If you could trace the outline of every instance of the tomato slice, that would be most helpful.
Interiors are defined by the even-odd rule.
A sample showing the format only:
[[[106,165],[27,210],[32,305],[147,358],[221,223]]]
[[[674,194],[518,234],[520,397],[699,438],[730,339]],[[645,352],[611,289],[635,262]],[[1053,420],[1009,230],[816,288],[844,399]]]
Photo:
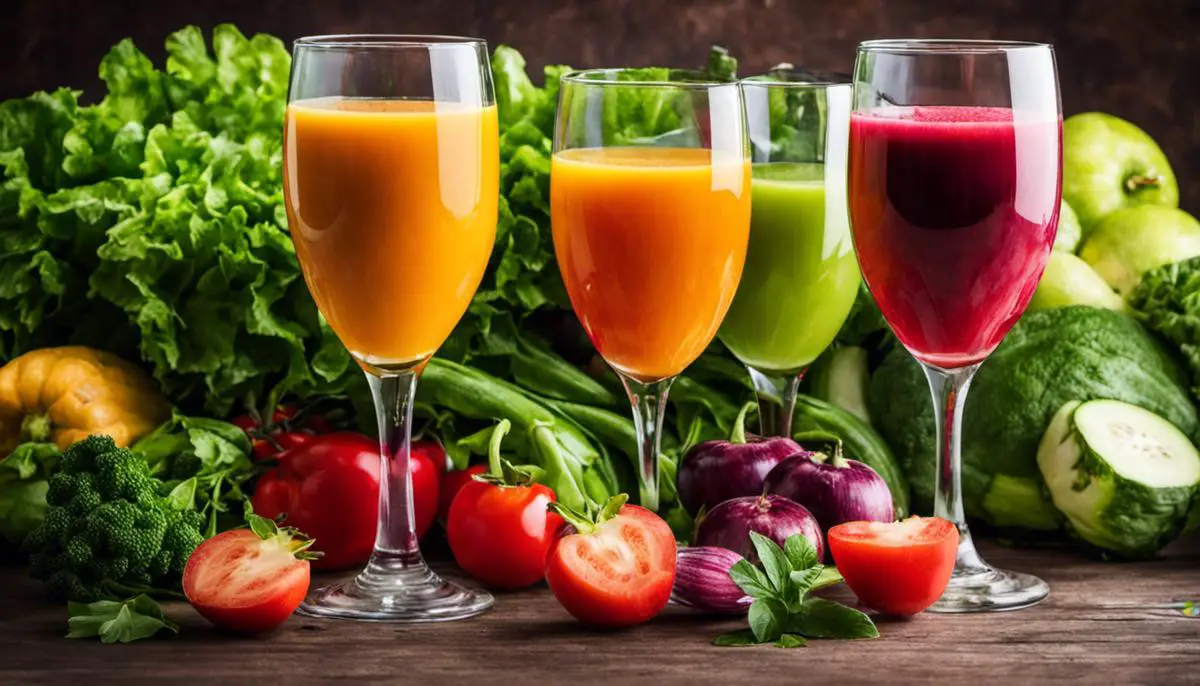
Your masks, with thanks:
[[[592,533],[577,533],[572,526],[564,528],[564,535],[556,540],[547,557],[546,579],[554,595],[569,613],[582,621],[600,626],[621,627],[642,623],[657,615],[668,602],[675,575],[676,549],[674,537],[668,525],[655,514],[639,506],[625,505],[615,517],[600,524]]]
[[[959,540],[957,528],[944,518],[914,516],[895,523],[869,522],[849,522],[832,527],[828,533],[828,544],[838,569],[849,587],[863,604],[884,614],[909,615],[922,612],[942,596],[953,572]]]
[[[238,529],[225,532],[202,543],[189,558],[183,576],[183,590],[189,601],[200,614],[219,627],[242,633],[258,633],[271,630],[283,623],[297,608],[307,593],[310,581],[310,565],[307,560],[297,559],[283,538],[263,539],[248,529]]]

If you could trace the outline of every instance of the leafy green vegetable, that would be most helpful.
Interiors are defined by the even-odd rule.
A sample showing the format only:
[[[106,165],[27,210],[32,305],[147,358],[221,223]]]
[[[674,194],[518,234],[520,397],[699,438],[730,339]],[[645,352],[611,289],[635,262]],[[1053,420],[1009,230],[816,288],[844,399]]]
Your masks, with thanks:
[[[20,545],[24,540],[44,519],[49,477],[55,470],[61,457],[56,445],[51,443],[23,443],[5,458],[0,459],[0,537],[15,545]]]
[[[131,446],[132,451],[142,456],[148,464],[150,475],[164,481],[164,488],[176,498],[175,507],[196,510],[204,519],[203,533],[206,538],[241,524],[243,505],[249,497],[244,487],[257,474],[250,456],[251,444],[245,432],[234,425],[217,420],[185,416],[175,413],[172,418]]]
[[[1136,316],[1151,329],[1173,344],[1187,364],[1191,373],[1192,395],[1200,399],[1200,256],[1151,270],[1145,273],[1129,299],[1129,305],[1134,309]]]
[[[773,642],[778,648],[805,647],[807,638],[853,639],[878,637],[878,631],[871,619],[862,612],[833,601],[809,596],[809,592],[841,581],[840,576],[819,563],[815,549],[805,536],[797,534],[788,538],[783,549],[770,539],[752,531],[751,538],[760,560],[761,569],[744,560],[738,562],[730,569],[730,577],[742,590],[753,598],[748,615],[750,634],[741,631],[717,637],[712,644],[719,646],[740,646]]]
[[[1070,400],[1119,399],[1151,411],[1176,425],[1189,436],[1197,435],[1197,413],[1184,388],[1181,368],[1135,320],[1110,310],[1076,306],[1026,314],[977,374],[969,393],[963,421],[962,468],[963,497],[967,513],[997,526],[1052,531],[1060,527],[1060,516],[1045,493],[1036,460],[1038,444],[1054,413]],[[913,489],[918,511],[930,512],[935,469],[934,418],[927,383],[916,362],[901,348],[889,354],[872,380],[870,391],[871,414],[879,430],[898,457]]]
[[[151,637],[164,631],[177,635],[179,628],[178,624],[166,617],[160,605],[148,596],[141,594],[123,601],[103,600],[90,603],[69,602],[68,607],[69,614],[67,638],[87,638],[99,636],[103,644],[126,643]]]
[[[201,515],[189,509],[177,509],[168,498],[159,494],[160,483],[150,476],[146,462],[130,450],[118,448],[109,436],[94,435],[72,445],[62,456],[61,469],[50,478],[46,499],[48,506],[43,523],[29,535],[24,544],[30,555],[30,575],[45,582],[48,593],[56,599],[87,601],[122,598],[134,593],[176,595],[183,568],[191,553],[201,541]]]
[[[300,277],[283,212],[280,169],[282,122],[291,59],[281,41],[261,34],[248,40],[230,25],[214,29],[211,56],[198,29],[189,27],[168,37],[166,71],[160,71],[126,39],[101,61],[100,73],[109,91],[97,105],[81,106],[75,91],[62,89],[0,104],[0,356],[2,360],[43,344],[84,343],[144,361],[171,399],[183,408],[223,415],[246,398],[337,391],[362,378],[331,332],[320,319]]]

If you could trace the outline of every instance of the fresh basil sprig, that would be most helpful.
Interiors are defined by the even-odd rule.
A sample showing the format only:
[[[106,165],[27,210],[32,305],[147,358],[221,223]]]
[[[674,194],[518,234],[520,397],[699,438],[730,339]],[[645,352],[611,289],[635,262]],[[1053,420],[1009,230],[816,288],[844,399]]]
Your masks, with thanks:
[[[741,646],[771,643],[780,648],[805,647],[808,638],[847,639],[876,638],[879,634],[872,620],[866,614],[837,602],[817,597],[808,597],[809,592],[840,583],[842,578],[835,568],[825,567],[819,563],[815,548],[805,536],[799,534],[789,537],[782,548],[770,539],[752,531],[751,538],[760,560],[761,569],[742,559],[730,569],[730,578],[753,599],[748,615],[749,629],[720,635],[713,641],[715,646]]]
[[[75,602],[69,603],[69,632],[66,638],[85,638],[99,636],[102,643],[127,643],[153,636],[164,630],[174,634],[178,633],[178,625],[166,617],[160,605],[148,596],[141,594],[124,601],[102,600],[88,604]]]

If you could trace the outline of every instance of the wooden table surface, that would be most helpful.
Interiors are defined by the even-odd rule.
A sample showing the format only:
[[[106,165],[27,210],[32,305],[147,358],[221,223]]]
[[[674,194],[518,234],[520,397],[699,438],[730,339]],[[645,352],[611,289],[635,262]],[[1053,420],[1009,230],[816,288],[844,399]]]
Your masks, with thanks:
[[[908,621],[879,621],[881,637],[873,641],[811,641],[807,649],[717,648],[709,644],[717,634],[740,627],[738,620],[705,617],[675,606],[648,624],[622,633],[584,629],[561,610],[545,587],[499,596],[495,610],[470,621],[409,626],[328,621],[295,617],[273,636],[248,639],[219,634],[183,603],[168,605],[168,613],[182,625],[178,638],[117,645],[65,639],[66,609],[48,604],[19,568],[0,568],[0,684],[159,681],[169,679],[250,684],[294,683],[341,678],[402,683],[527,684],[574,683],[642,684],[709,683],[746,684],[789,683],[1003,683],[1200,684],[1200,622],[1172,609],[1151,607],[1175,600],[1200,599],[1200,538],[1176,544],[1159,561],[1131,564],[1102,563],[1065,551],[1009,550],[985,543],[982,550],[992,562],[1040,574],[1052,587],[1051,597],[1039,606],[1018,612],[963,616],[923,615]]]

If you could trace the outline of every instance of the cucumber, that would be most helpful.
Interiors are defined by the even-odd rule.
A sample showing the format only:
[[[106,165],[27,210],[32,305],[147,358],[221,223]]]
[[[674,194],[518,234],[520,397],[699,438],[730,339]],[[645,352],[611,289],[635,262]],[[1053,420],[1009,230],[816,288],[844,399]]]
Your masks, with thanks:
[[[828,351],[821,356],[808,372],[811,382],[811,396],[823,400],[849,412],[865,422],[870,423],[870,417],[867,405],[869,379],[868,364],[868,352],[865,348],[854,346],[842,346]]]
[[[1181,533],[1200,482],[1200,454],[1183,432],[1170,422],[1143,408],[1111,399],[1066,403],[1054,416],[1039,445],[1037,461],[1055,506],[1065,515],[1071,534],[1114,558],[1148,558]]]
[[[892,495],[897,519],[907,517],[910,511],[910,489],[896,459],[887,445],[875,430],[863,420],[847,411],[826,402],[801,393],[797,398],[793,424],[794,438],[803,445],[805,435],[831,434],[841,440],[847,457],[863,462],[876,471],[888,485]]]

